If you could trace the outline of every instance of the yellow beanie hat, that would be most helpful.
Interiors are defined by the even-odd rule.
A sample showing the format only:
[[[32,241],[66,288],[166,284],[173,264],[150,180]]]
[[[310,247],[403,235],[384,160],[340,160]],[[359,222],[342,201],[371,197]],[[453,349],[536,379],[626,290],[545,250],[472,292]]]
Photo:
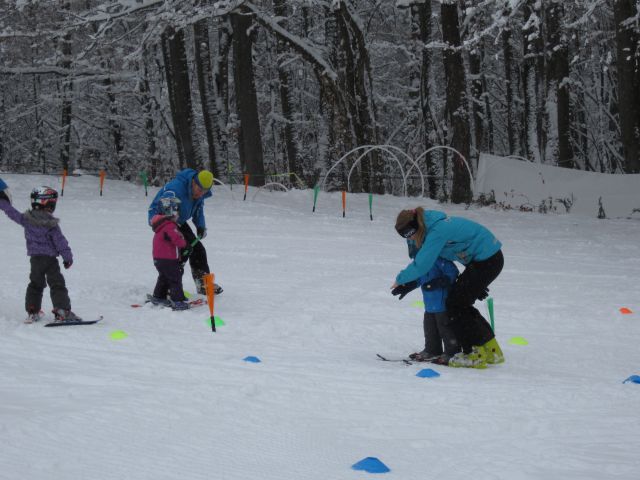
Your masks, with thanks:
[[[199,186],[208,191],[212,187],[214,178],[213,174],[207,170],[202,170],[194,177]]]

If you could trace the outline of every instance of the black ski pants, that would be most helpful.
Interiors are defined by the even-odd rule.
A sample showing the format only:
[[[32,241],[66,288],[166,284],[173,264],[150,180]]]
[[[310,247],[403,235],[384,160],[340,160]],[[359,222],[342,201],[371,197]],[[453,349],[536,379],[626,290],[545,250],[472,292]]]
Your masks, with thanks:
[[[71,310],[71,304],[64,278],[61,272],[59,262],[57,257],[42,255],[35,255],[30,257],[31,270],[30,275],[30,282],[27,287],[25,301],[25,308],[28,313],[36,313],[41,310],[43,294],[45,287],[49,285],[51,299],[54,309]]]
[[[457,339],[465,353],[471,353],[471,346],[480,346],[491,340],[495,336],[488,322],[473,305],[477,299],[485,298],[490,284],[497,278],[504,265],[504,258],[502,252],[498,251],[497,253],[485,260],[472,262],[468,265],[452,287],[446,303],[450,324],[454,331]]]
[[[425,348],[428,353],[435,355],[441,355],[444,351],[448,356],[452,356],[460,351],[460,347],[453,329],[450,324],[447,312],[440,312],[436,313],[424,312],[423,325],[425,341]]]
[[[203,275],[210,273],[207,257],[207,252],[201,241],[198,241],[192,248],[192,252],[188,259],[191,269],[193,278],[197,285],[201,284],[201,279]],[[187,242],[187,247],[192,244],[196,237],[188,224],[184,223],[178,228],[183,235]]]
[[[154,297],[164,299],[169,292],[172,301],[176,302],[185,300],[182,282],[182,275],[183,273],[178,260],[164,259],[154,259],[154,264],[159,274],[153,294]]]

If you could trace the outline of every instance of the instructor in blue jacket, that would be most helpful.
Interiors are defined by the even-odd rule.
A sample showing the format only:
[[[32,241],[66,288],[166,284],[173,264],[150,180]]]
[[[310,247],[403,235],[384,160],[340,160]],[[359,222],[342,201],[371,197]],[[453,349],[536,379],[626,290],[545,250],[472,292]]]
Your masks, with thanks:
[[[473,305],[476,300],[482,300],[488,296],[488,287],[500,273],[504,264],[501,243],[486,227],[465,218],[447,216],[444,212],[419,208],[401,211],[397,217],[396,230],[403,238],[415,241],[418,251],[411,263],[397,275],[395,282],[392,286],[392,295],[403,295],[420,286],[421,278],[429,272],[439,257],[444,259],[461,263],[465,266],[464,272],[460,274],[450,291],[446,303],[448,318],[462,350],[448,361],[449,366],[462,367],[485,368],[487,364],[504,362],[504,356],[487,321]]]
[[[191,269],[193,278],[199,294],[206,294],[203,278],[204,275],[210,273],[206,250],[201,241],[207,236],[207,231],[204,213],[204,200],[212,196],[211,190],[214,179],[213,174],[207,170],[197,171],[190,169],[185,169],[177,173],[175,178],[162,187],[153,200],[148,211],[148,222],[150,226],[153,216],[160,213],[159,202],[161,198],[177,197],[180,201],[180,205],[178,223],[180,231],[187,241],[187,249],[181,253],[181,260],[184,264],[188,259]],[[196,235],[187,223],[191,219],[196,229]],[[215,285],[216,294],[221,293],[222,289],[219,285]]]

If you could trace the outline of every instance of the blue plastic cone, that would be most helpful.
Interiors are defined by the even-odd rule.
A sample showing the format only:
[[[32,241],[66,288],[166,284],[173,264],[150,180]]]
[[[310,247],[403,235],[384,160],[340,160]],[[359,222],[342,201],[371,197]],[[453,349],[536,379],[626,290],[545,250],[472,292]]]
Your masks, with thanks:
[[[351,468],[355,470],[361,470],[370,473],[386,473],[390,471],[390,469],[376,457],[368,457],[354,464]]]
[[[432,369],[426,368],[428,369],[423,369],[419,371],[416,375],[417,377],[426,378],[435,378],[440,376],[440,374],[436,371]]]

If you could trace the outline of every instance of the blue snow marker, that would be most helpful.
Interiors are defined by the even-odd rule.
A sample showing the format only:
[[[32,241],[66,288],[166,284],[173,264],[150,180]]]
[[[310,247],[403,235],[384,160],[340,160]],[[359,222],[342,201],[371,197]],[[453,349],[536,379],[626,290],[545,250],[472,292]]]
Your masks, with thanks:
[[[633,375],[629,377],[622,383],[632,382],[633,383],[640,384],[640,376],[638,375]]]
[[[432,369],[426,368],[428,369],[423,369],[419,371],[416,375],[417,377],[426,378],[435,378],[440,376],[440,374],[436,371]]]
[[[361,470],[370,473],[386,473],[390,471],[390,469],[376,457],[368,457],[354,464],[351,468],[355,470]]]
[[[248,356],[244,358],[243,361],[254,363],[260,363],[261,361],[258,357],[252,356]]]

